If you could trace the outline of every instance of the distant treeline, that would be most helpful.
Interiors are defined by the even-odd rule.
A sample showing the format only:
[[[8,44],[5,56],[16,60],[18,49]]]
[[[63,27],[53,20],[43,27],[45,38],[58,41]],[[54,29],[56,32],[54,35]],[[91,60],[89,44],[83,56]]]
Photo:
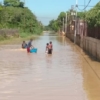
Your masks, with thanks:
[[[87,22],[88,27],[92,28],[96,27],[100,27],[100,9],[99,11],[100,7],[100,0],[93,8],[89,10],[84,12],[84,10],[81,12],[77,12],[77,19],[84,20]],[[54,19],[50,21],[48,26],[45,26],[45,30],[51,30],[58,31],[59,29],[63,30],[63,22],[65,25],[66,20],[65,22],[66,18],[66,12],[61,12],[58,16],[58,18],[56,20]],[[76,12],[74,9],[69,9],[71,10],[67,11],[67,25],[70,25],[73,19],[74,20],[75,20],[75,16]]]

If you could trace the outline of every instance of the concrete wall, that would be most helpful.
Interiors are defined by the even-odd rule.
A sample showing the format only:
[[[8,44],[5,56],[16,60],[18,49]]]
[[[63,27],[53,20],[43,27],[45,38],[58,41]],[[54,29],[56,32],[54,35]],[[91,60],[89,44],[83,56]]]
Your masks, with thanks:
[[[74,41],[74,34],[67,33],[66,37],[67,36],[73,43]]]
[[[76,35],[76,44],[80,46],[82,49],[83,47],[83,51],[84,50],[90,55],[94,57],[99,60],[100,60],[100,40],[94,38],[88,37],[84,37],[82,38],[78,35]],[[74,34],[70,34],[68,33],[66,34],[69,39],[74,42]]]
[[[89,53],[91,55],[97,59],[100,60],[100,40],[94,38],[88,37],[84,37],[83,40],[83,49]]]
[[[79,35],[76,35],[76,39],[75,39],[74,34],[69,33],[68,32],[66,36],[73,42],[74,42],[74,38],[76,42],[76,44],[80,46],[80,42],[81,40]]]

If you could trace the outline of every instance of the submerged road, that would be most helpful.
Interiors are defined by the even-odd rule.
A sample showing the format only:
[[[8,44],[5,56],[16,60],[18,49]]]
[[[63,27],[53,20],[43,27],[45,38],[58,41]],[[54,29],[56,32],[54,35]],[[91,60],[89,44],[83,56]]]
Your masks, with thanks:
[[[55,36],[44,35],[44,36],[37,37],[33,42],[33,44],[38,50],[37,54],[27,54],[26,50],[22,50],[20,45],[19,43],[0,46],[0,100],[100,100],[100,63],[92,59],[82,51],[79,47],[75,45],[65,37]],[[53,53],[54,54],[50,55],[45,54],[45,47],[47,42],[51,41],[54,42],[53,43]]]

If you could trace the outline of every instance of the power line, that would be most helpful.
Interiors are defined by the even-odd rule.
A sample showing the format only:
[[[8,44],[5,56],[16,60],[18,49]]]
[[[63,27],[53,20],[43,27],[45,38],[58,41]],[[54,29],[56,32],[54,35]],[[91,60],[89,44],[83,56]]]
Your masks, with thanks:
[[[78,6],[78,9],[83,11],[84,10],[88,7],[91,1],[92,0],[89,0],[88,4],[83,8],[85,9],[80,9]]]
[[[99,11],[100,7],[92,6],[89,7],[95,7],[89,10],[97,10],[98,9]],[[78,10],[82,11],[82,9],[78,8]]]
[[[88,4],[87,5],[83,10],[85,10],[89,5],[91,1],[92,0],[89,0]]]
[[[82,11],[84,9],[80,9],[79,6],[85,6],[83,5],[78,5],[78,10]],[[87,6],[92,8],[96,6]]]
[[[90,7],[96,7],[94,6],[87,6]],[[85,6],[83,5],[77,5],[80,6]]]

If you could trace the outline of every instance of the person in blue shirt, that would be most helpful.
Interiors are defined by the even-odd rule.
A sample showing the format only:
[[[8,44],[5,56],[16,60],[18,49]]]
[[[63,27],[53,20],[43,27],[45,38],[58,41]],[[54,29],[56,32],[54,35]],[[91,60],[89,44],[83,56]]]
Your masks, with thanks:
[[[30,40],[27,45],[27,51],[29,54],[30,51],[31,46],[32,48],[32,43],[33,39],[30,39]]]
[[[23,40],[22,47],[23,49],[27,48],[27,43],[24,41]]]

